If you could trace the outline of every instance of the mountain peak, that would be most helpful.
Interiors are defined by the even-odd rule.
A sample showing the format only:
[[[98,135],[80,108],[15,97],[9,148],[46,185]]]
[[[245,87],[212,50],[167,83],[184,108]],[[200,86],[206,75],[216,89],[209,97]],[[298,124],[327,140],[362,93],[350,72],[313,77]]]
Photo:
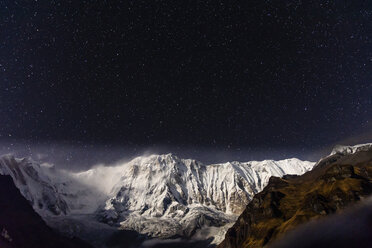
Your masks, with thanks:
[[[333,149],[330,155],[339,154],[344,154],[342,155],[351,154],[361,151],[367,151],[372,150],[372,143],[367,143],[365,144],[360,144],[352,146],[344,145],[336,145]]]
[[[169,160],[179,160],[179,159],[175,154],[171,153],[165,153],[167,154],[162,154],[158,155],[159,160],[160,159]]]

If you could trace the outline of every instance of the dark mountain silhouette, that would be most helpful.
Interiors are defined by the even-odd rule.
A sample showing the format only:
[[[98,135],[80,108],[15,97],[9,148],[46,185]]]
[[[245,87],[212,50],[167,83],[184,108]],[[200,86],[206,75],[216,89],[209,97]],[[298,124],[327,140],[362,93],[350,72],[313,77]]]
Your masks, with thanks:
[[[30,204],[21,194],[15,186],[11,177],[0,175],[0,248],[48,248],[52,247],[59,248],[89,248],[91,246],[76,238],[71,239],[61,236],[49,227],[46,224],[38,214],[33,209]]]

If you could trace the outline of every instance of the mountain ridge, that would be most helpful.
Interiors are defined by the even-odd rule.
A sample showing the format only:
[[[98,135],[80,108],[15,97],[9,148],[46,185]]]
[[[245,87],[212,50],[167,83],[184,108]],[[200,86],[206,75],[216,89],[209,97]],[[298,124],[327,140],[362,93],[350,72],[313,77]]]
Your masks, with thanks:
[[[49,166],[42,166],[33,161],[6,156],[0,159],[0,174],[9,174],[26,199],[30,201],[36,211],[49,223],[62,231],[66,231],[65,226],[61,227],[59,221],[66,222],[66,217],[83,216],[91,216],[88,222],[97,221],[106,223],[113,227],[136,231],[151,237],[170,238],[179,236],[184,237],[190,237],[196,234],[199,230],[209,226],[214,227],[221,227],[229,223],[233,222],[253,196],[263,188],[272,175],[281,176],[288,174],[301,174],[311,169],[314,163],[295,159],[291,159],[276,161],[271,160],[244,162],[231,162],[207,165],[192,159],[182,159],[172,154],[163,154],[137,157],[130,161],[116,166],[97,166],[86,171],[72,173]]]

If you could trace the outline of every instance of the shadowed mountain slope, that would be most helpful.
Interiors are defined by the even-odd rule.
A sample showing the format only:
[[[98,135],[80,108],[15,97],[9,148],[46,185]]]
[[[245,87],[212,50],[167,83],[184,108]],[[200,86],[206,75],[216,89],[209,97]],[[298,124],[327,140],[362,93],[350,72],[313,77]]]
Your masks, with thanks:
[[[77,239],[69,239],[61,236],[48,227],[42,219],[33,209],[28,201],[23,197],[15,186],[11,177],[0,175],[0,247],[5,248],[48,248],[52,247],[61,248],[87,248],[92,247]]]

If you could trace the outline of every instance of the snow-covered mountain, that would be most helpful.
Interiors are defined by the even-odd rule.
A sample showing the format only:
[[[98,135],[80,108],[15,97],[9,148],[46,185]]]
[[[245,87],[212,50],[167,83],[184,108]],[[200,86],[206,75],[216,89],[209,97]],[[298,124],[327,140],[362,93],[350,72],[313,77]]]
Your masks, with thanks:
[[[91,221],[106,223],[115,228],[133,230],[151,237],[168,238],[178,236],[188,237],[197,236],[198,230],[205,228],[220,227],[233,222],[242,211],[253,196],[264,188],[271,176],[281,177],[286,174],[302,174],[312,169],[315,163],[293,159],[277,161],[226,162],[228,163],[205,165],[193,159],[181,159],[172,154],[142,156],[116,166],[98,166],[86,171],[75,173],[59,170],[50,166],[40,165],[28,159],[16,159],[10,156],[3,156],[0,160],[0,173],[12,176],[14,182],[26,199],[30,201],[33,207],[47,222],[51,216],[64,216],[53,219],[63,221],[67,218],[75,216],[85,216]],[[55,221],[49,223],[61,228]]]
[[[331,153],[331,155],[338,154],[346,155],[347,154],[353,154],[360,151],[367,151],[371,150],[372,146],[372,143],[365,143],[367,144],[362,144],[351,146],[338,145],[334,147]]]
[[[147,157],[139,157],[126,164],[126,168],[122,172],[122,176],[113,189],[113,195],[99,212],[102,221],[112,224],[119,224],[122,228],[131,229],[156,237],[169,237],[177,235],[186,236],[192,236],[196,230],[204,226],[221,226],[235,219],[243,210],[254,194],[262,190],[271,176],[282,176],[286,174],[302,174],[312,168],[313,163],[301,161],[297,159],[290,159],[279,161],[255,161],[244,163],[235,162],[219,164],[205,165],[197,161],[189,159],[181,159],[171,154],[164,155],[154,155]]]

